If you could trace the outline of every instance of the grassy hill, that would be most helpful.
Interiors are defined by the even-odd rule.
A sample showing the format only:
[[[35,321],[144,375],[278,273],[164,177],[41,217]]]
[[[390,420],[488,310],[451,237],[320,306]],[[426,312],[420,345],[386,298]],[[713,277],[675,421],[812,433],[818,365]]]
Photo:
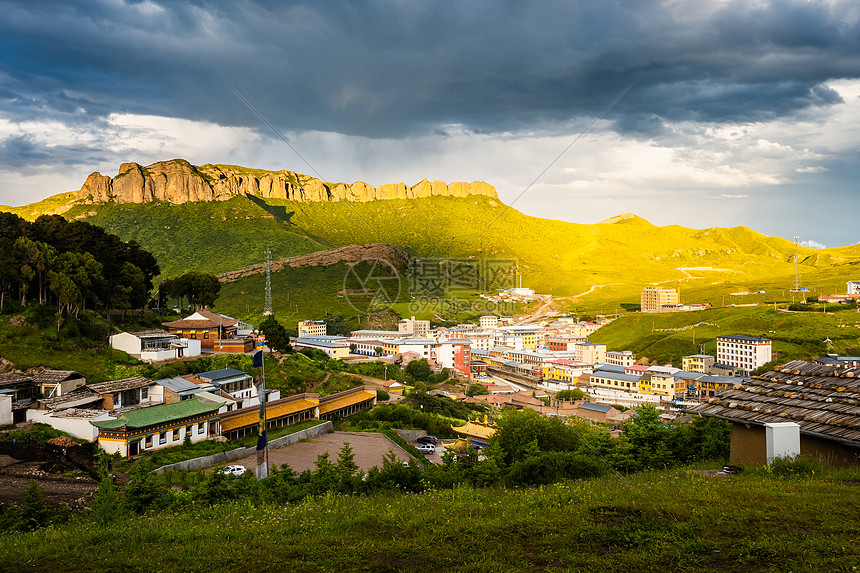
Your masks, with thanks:
[[[0,563],[8,571],[294,571],[298,572],[341,571],[491,572],[506,571],[727,571],[855,571],[860,565],[858,506],[860,495],[855,475],[832,474],[787,478],[760,469],[729,478],[706,477],[683,469],[564,483],[547,487],[511,490],[459,488],[420,494],[383,493],[364,497],[328,495],[289,505],[205,501],[186,509],[174,509],[102,523],[90,516],[32,533],[11,533],[0,536]]]
[[[219,273],[261,262],[268,247],[276,259],[350,244],[380,242],[400,247],[418,260],[477,261],[484,279],[500,268],[506,269],[492,286],[513,286],[512,266],[515,262],[524,285],[561,298],[556,309],[602,315],[638,308],[640,290],[647,284],[670,286],[681,285],[683,302],[707,302],[715,306],[791,301],[795,270],[793,242],[763,235],[745,227],[694,229],[674,225],[659,227],[631,214],[588,225],[529,217],[487,196],[441,197],[365,202],[296,202],[240,196],[224,202],[70,205],[67,192],[29,206],[12,210],[27,218],[67,208],[64,217],[86,219],[127,240],[134,239],[157,256],[165,278],[193,269]],[[799,248],[801,283],[810,288],[810,294],[843,292],[845,281],[860,278],[860,246],[818,250]],[[297,271],[278,281],[287,284],[318,285],[320,289],[304,289],[301,302],[290,299],[282,309],[304,304],[295,315],[319,319],[318,311],[340,306],[331,296],[344,281],[337,271]],[[243,318],[252,318],[262,305],[261,289],[250,283],[226,288],[220,304]],[[401,315],[438,316],[442,309],[432,304],[418,307],[406,298],[394,307]],[[467,285],[457,296],[469,302],[486,284]],[[766,294],[733,297],[730,293],[762,291]],[[459,315],[481,314],[476,305]]]

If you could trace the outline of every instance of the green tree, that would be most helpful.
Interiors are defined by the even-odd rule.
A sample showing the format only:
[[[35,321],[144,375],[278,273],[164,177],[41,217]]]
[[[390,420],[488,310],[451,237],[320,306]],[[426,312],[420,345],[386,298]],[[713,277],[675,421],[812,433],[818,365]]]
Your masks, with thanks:
[[[267,346],[272,349],[281,352],[287,352],[290,350],[289,337],[284,326],[279,323],[274,317],[270,315],[265,318],[259,325],[260,332],[265,336]]]
[[[567,390],[562,390],[556,393],[555,398],[558,400],[579,400],[583,399],[587,395],[584,391],[578,388]]]
[[[466,390],[466,395],[470,397],[478,395],[489,395],[490,393],[486,387],[481,384],[475,383],[477,384],[470,384]]]
[[[490,439],[487,451],[488,457],[492,457],[503,467],[507,467],[516,460],[521,460],[541,452],[554,451],[576,451],[582,439],[576,429],[558,418],[547,418],[532,410],[509,410],[502,413],[496,421],[497,429]]]
[[[409,377],[414,381],[421,381],[426,382],[431,374],[431,370],[427,359],[412,360],[406,367],[405,370],[406,376]]]
[[[52,512],[45,502],[43,495],[36,481],[31,480],[24,494],[20,511],[20,524],[19,528],[23,531],[31,531],[47,525],[50,521],[52,516]]]

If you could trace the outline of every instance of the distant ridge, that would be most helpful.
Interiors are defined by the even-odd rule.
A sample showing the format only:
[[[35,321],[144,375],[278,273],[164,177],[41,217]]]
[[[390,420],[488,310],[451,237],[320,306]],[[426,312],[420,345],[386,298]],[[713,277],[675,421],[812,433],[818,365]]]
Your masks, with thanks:
[[[89,175],[81,189],[75,195],[75,202],[94,203],[144,203],[160,201],[176,204],[191,202],[227,200],[237,196],[258,197],[264,199],[279,199],[300,202],[366,202],[376,200],[421,198],[435,196],[462,197],[478,195],[499,199],[493,185],[481,181],[449,183],[424,180],[410,187],[401,182],[374,187],[362,182],[347,183],[327,183],[315,178],[288,170],[272,171],[245,168],[240,166],[207,164],[197,167],[180,158],[168,161],[158,162],[144,167],[136,163],[123,163],[114,178],[95,172]]]

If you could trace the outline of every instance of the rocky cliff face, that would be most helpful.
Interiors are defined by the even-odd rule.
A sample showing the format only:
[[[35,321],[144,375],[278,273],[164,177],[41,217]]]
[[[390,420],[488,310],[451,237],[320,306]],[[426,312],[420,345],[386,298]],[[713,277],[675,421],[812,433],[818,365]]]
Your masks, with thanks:
[[[77,194],[76,200],[91,203],[113,201],[119,203],[142,203],[154,201],[164,201],[172,203],[224,200],[240,195],[305,202],[351,201],[360,202],[387,199],[405,199],[436,196],[464,197],[470,195],[481,195],[498,199],[494,186],[480,181],[469,183],[450,183],[423,180],[411,187],[401,183],[383,185],[377,188],[361,182],[351,183],[325,183],[317,179],[291,171],[262,171],[233,166],[213,165],[194,166],[183,160],[172,160],[153,164],[145,167],[135,163],[122,163],[116,177],[112,179],[97,172],[91,174]]]

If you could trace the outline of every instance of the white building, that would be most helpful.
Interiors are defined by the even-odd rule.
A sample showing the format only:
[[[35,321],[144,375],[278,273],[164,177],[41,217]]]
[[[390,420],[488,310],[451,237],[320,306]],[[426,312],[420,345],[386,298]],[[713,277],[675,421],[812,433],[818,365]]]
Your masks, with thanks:
[[[498,316],[492,315],[485,315],[480,317],[480,327],[483,329],[493,329],[498,327],[499,321]]]
[[[298,349],[305,348],[320,350],[324,352],[332,359],[343,359],[348,357],[350,353],[349,344],[346,338],[340,337],[318,336],[310,336],[308,337],[301,337],[293,339],[292,343],[293,347]]]
[[[760,367],[772,360],[772,344],[771,340],[759,337],[739,335],[723,335],[717,337],[717,350],[716,363],[739,369],[747,373]]]
[[[123,351],[146,362],[155,362],[185,357],[199,356],[201,352],[201,341],[197,339],[180,337],[163,330],[144,330],[146,331],[126,332],[110,335],[110,344],[111,348]]]
[[[847,294],[860,294],[860,281],[847,281]]]
[[[605,351],[605,361],[606,363],[625,367],[633,365],[636,360],[635,356],[632,351],[626,350],[622,351]]]

